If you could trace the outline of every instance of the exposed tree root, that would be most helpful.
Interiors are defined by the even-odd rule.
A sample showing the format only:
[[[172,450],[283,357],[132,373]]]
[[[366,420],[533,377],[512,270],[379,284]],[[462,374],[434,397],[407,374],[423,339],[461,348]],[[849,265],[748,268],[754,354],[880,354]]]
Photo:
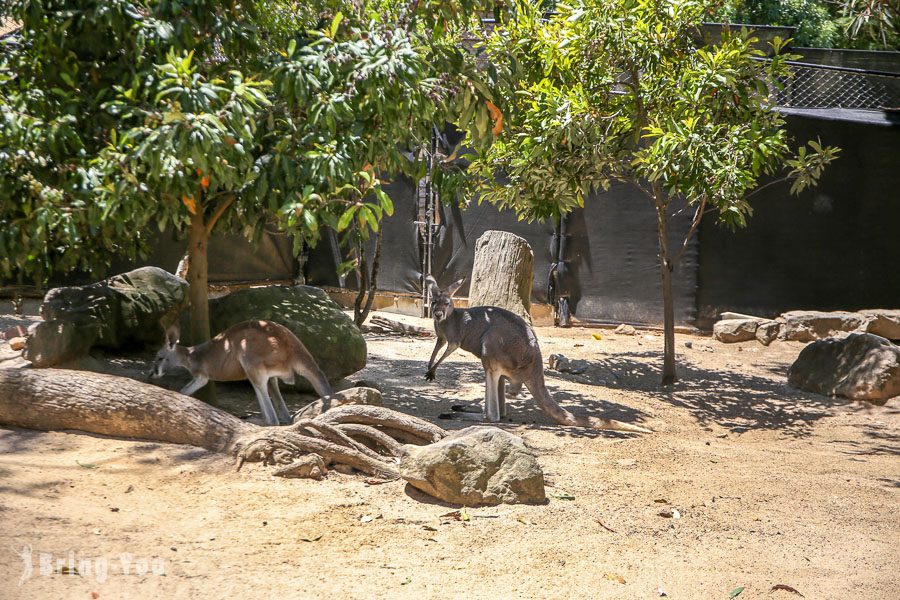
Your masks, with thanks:
[[[358,423],[407,432],[416,437],[432,443],[444,438],[447,434],[445,430],[429,422],[419,418],[382,407],[365,405],[344,405],[330,410],[315,419],[319,422],[335,424],[350,423]]]
[[[364,443],[369,442],[379,447],[385,452],[390,455],[395,456],[399,455],[400,449],[402,444],[396,439],[390,436],[384,431],[368,425],[349,423],[335,426],[340,430],[352,437],[359,440]]]

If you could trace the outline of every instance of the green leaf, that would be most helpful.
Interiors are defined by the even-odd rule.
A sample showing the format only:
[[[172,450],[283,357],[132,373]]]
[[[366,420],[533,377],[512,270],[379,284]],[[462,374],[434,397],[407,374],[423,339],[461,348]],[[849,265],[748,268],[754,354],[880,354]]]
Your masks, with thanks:
[[[730,592],[729,597],[731,599],[735,598],[741,594],[744,590],[746,588],[742,587],[736,587]]]
[[[337,230],[342,231],[347,228],[352,220],[354,215],[359,207],[357,205],[353,205],[346,210],[342,215],[337,225]]]
[[[364,205],[365,206],[360,207],[359,212],[361,216],[361,220],[365,220],[368,224],[372,231],[377,231],[379,227],[378,221],[374,213],[369,207]]]
[[[374,188],[374,192],[378,200],[385,212],[388,216],[392,216],[394,211],[394,206],[392,201],[388,194],[379,186],[379,187]]]
[[[305,224],[307,228],[314,232],[318,232],[318,222],[315,213],[311,210],[307,209],[303,211],[302,215]]]
[[[330,27],[330,37],[333,38],[336,36],[339,26],[343,19],[343,15],[340,11],[335,14]]]
[[[575,500],[575,496],[567,492],[561,490],[552,494],[551,493],[551,497],[556,498],[562,500],[566,500],[568,501]]]

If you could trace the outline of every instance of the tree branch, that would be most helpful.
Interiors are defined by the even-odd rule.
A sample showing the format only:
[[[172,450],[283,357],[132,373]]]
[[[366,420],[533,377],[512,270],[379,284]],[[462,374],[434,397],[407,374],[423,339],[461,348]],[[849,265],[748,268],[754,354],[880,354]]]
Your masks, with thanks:
[[[791,175],[787,175],[783,177],[776,179],[756,188],[751,193],[745,194],[744,198],[746,199],[751,197],[764,189],[765,189],[774,185],[786,182],[792,179]]]
[[[206,227],[207,236],[211,235],[213,229],[217,222],[228,208],[233,204],[236,198],[236,194],[230,193],[219,204],[213,214],[207,222]]]
[[[704,194],[695,212],[690,229],[686,235],[681,248],[674,257],[672,257],[671,262],[673,265],[678,263],[686,251],[689,246],[690,241],[696,232],[702,219],[707,200],[707,196]]]

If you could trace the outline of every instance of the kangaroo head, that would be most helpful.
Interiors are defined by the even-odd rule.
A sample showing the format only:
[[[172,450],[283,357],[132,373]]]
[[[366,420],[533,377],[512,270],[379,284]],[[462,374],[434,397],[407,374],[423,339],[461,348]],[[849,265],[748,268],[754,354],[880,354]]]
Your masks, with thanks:
[[[429,289],[431,297],[431,313],[435,322],[441,322],[446,320],[451,314],[454,308],[452,297],[458,290],[464,282],[465,278],[459,280],[450,285],[446,290],[441,290],[433,277],[429,275],[426,279],[425,282]]]
[[[179,329],[177,325],[173,325],[166,330],[166,338],[164,343],[156,355],[153,367],[150,374],[151,378],[161,378],[168,370],[181,364],[178,358],[176,348],[178,344],[180,333]]]

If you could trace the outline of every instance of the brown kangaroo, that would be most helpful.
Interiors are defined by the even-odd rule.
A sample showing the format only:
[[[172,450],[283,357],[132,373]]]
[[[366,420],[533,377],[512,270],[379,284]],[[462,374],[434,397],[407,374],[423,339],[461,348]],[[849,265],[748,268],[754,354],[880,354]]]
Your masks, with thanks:
[[[452,297],[462,284],[464,279],[451,284],[446,291],[440,289],[432,276],[425,279],[432,299],[431,310],[438,339],[428,365],[426,379],[434,381],[436,368],[456,349],[461,348],[482,360],[486,378],[485,404],[483,416],[490,422],[497,422],[506,415],[505,390],[506,380],[511,384],[510,395],[515,396],[524,384],[538,402],[540,407],[557,422],[564,425],[638,433],[652,433],[648,429],[620,421],[575,415],[561,407],[548,392],[544,380],[543,361],[537,338],[532,329],[522,318],[507,310],[497,307],[475,307],[455,310]],[[447,348],[439,359],[435,360],[439,350],[446,344]]]
[[[288,383],[294,383],[296,373],[309,380],[318,394],[324,397],[333,393],[328,380],[302,342],[286,327],[273,322],[259,320],[242,322],[233,326],[206,342],[188,348],[178,344],[179,331],[176,325],[166,331],[166,342],[157,354],[151,377],[159,378],[171,367],[185,367],[194,378],[179,392],[189,396],[210,381],[236,381],[249,379],[255,391],[266,424],[292,423],[292,419],[278,387],[278,378]],[[275,399],[274,407],[268,390]]]

